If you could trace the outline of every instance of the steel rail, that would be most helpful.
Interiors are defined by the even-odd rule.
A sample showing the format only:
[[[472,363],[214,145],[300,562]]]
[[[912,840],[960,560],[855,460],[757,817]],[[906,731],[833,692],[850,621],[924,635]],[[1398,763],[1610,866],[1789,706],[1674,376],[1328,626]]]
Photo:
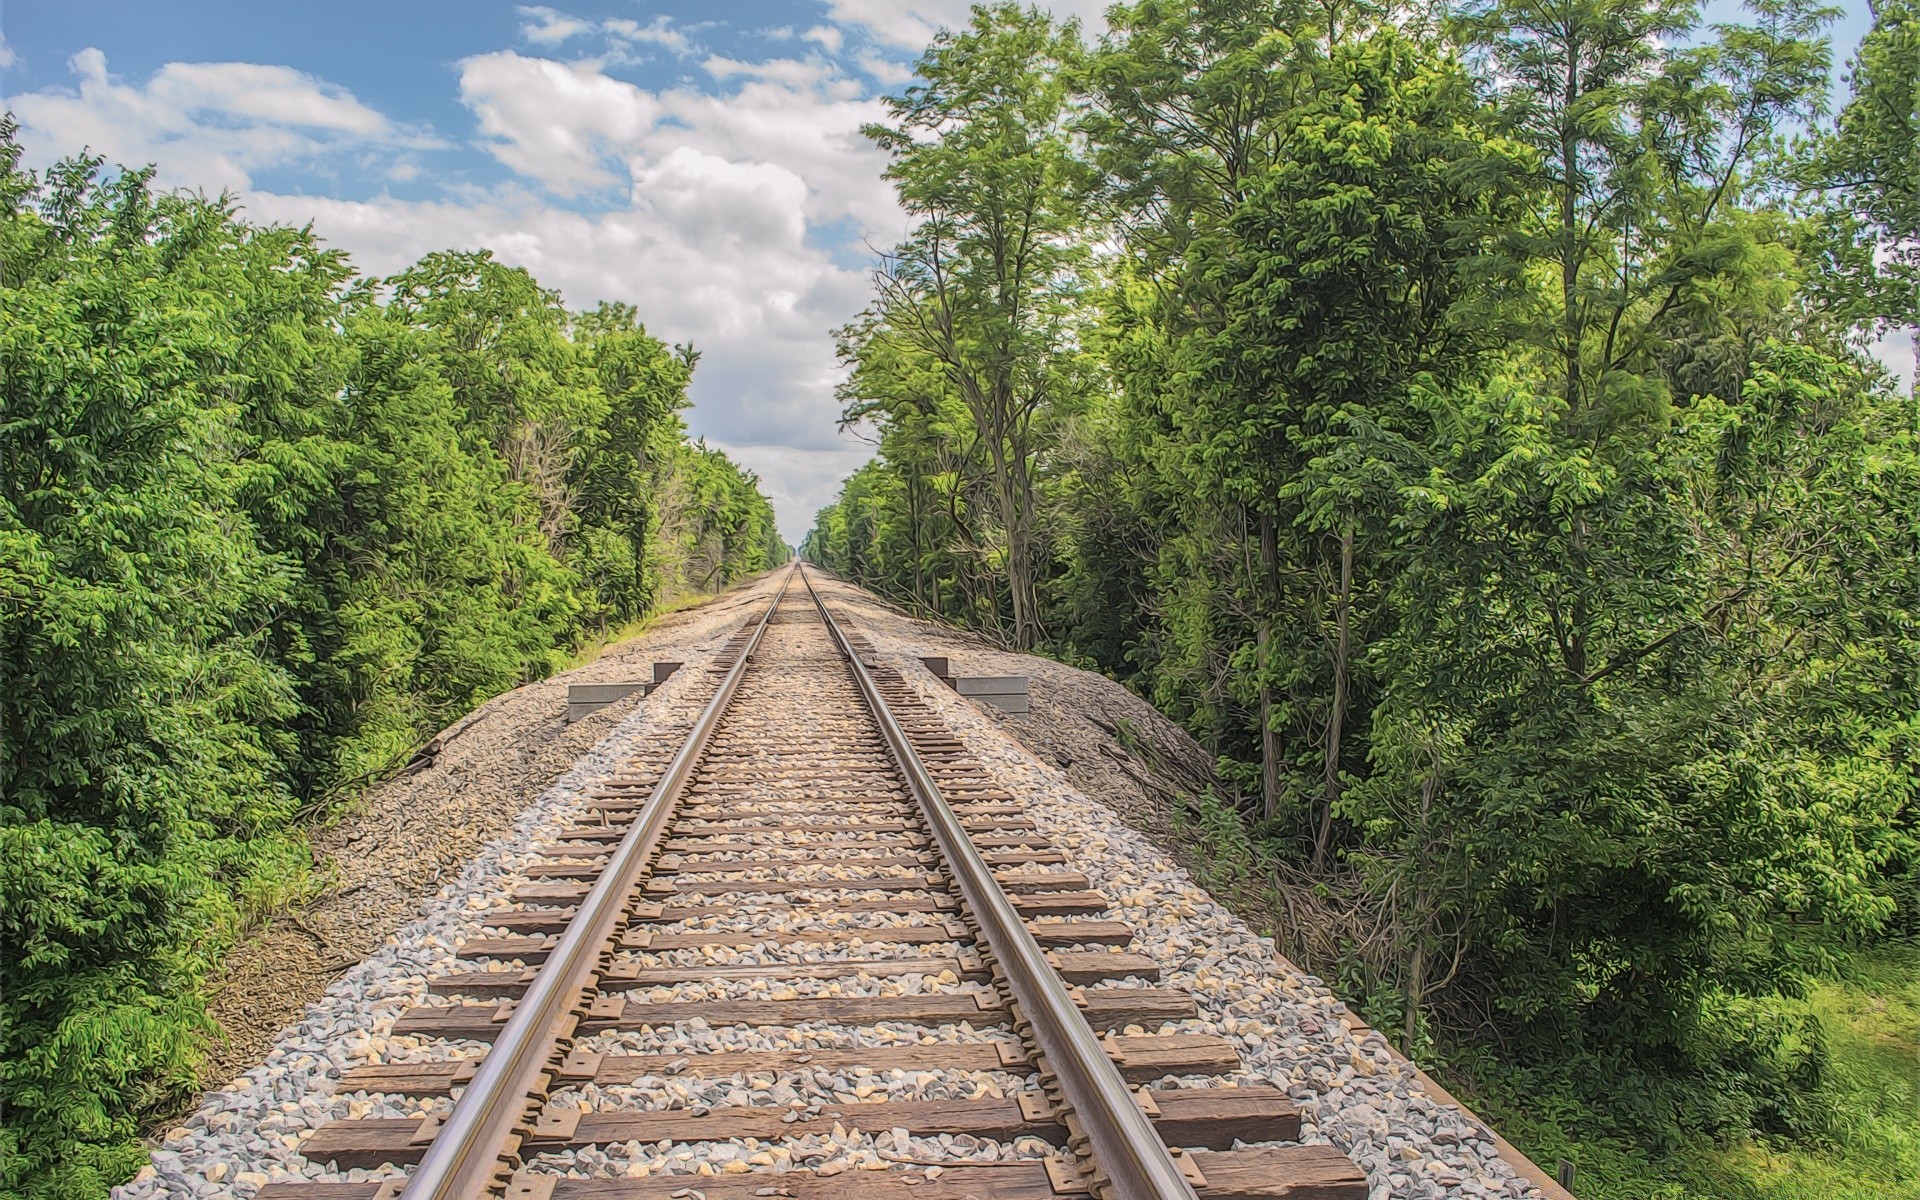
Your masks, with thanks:
[[[881,696],[873,680],[801,566],[799,572],[835,644],[851,668],[860,691],[897,760],[989,948],[1002,966],[1008,985],[1091,1148],[1096,1165],[1109,1179],[1101,1200],[1198,1200],[1195,1192],[1037,942],[999,884]]]
[[[566,1034],[571,1013],[644,867],[655,854],[702,753],[738,687],[748,662],[793,578],[790,571],[714,695],[649,797],[643,815],[629,828],[543,966],[512,1013],[400,1195],[403,1200],[470,1200],[488,1194],[497,1180],[511,1140],[525,1122],[530,1099],[538,1093],[557,1041]]]

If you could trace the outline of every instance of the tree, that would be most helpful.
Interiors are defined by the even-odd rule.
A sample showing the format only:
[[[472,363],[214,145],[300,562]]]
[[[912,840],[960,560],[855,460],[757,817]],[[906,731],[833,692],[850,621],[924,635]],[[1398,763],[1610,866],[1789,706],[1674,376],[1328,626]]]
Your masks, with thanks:
[[[1036,585],[1035,470],[1041,451],[1037,423],[1050,408],[1071,406],[1080,387],[1074,300],[1082,288],[1085,177],[1070,138],[1071,98],[1064,71],[1079,54],[1074,27],[1057,28],[1042,13],[1005,4],[977,10],[967,32],[941,35],[916,67],[921,81],[887,103],[893,124],[869,126],[866,133],[892,157],[887,173],[902,204],[920,223],[875,275],[877,298],[866,322],[842,336],[856,360],[884,353],[920,354],[936,364],[969,413],[987,463],[1011,606],[1012,641],[1027,648],[1044,640]]]
[[[225,204],[153,195],[146,171],[100,181],[97,160],[66,161],[41,182],[20,172],[10,127],[0,133],[0,623],[0,1065],[7,1126],[0,1142],[0,1187],[43,1196],[99,1195],[138,1163],[138,1119],[186,1093],[203,1018],[194,984],[249,886],[265,889],[290,863],[280,832],[294,806],[277,759],[295,703],[287,675],[265,659],[261,628],[288,591],[286,564],[259,553],[238,496],[244,473],[212,448],[242,436],[232,382],[284,367],[274,340],[251,341],[245,301],[252,269],[295,271],[310,242],[275,238],[255,256]]]
[[[1866,252],[1843,258],[1856,298],[1850,306],[1853,317],[1920,327],[1920,64],[1920,10],[1904,0],[1883,0],[1874,6],[1874,22],[1851,64],[1852,95],[1833,129],[1815,147],[1807,173],[1812,184],[1836,193],[1848,222],[1862,233]]]

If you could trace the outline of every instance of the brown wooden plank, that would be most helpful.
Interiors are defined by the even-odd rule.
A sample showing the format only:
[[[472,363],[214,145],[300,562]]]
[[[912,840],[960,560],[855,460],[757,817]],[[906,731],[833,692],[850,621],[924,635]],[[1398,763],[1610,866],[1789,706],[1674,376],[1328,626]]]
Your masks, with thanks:
[[[769,944],[847,943],[855,939],[868,943],[923,944],[971,939],[972,935],[962,927],[957,930],[927,925],[780,932],[776,930],[657,932],[636,921],[630,947],[661,951],[712,946],[738,948]],[[1039,920],[1028,922],[1028,928],[1044,947],[1062,947],[1078,945],[1127,945],[1135,936],[1131,927],[1122,922],[1092,919],[1070,920]]]
[[[476,1065],[485,1055],[475,1055],[463,1060],[406,1064],[369,1064],[350,1069],[342,1074],[338,1090],[343,1093],[361,1092],[426,1097],[449,1095],[454,1085],[466,1083],[465,1067]]]
[[[377,1200],[382,1185],[379,1181],[358,1183],[328,1181],[320,1182],[287,1180],[271,1182],[255,1193],[256,1200]]]
[[[395,1035],[426,1036],[491,1042],[498,1034],[502,1024],[493,1019],[496,1005],[428,1005],[411,1006],[396,1018],[392,1031]]]
[[[431,1140],[430,1134],[422,1135],[423,1121],[409,1118],[361,1118],[328,1122],[314,1129],[300,1144],[300,1153],[310,1161],[331,1165],[335,1170],[370,1169],[386,1164],[405,1165],[417,1163]]]
[[[805,843],[789,843],[776,840],[758,841],[734,838],[696,838],[674,837],[663,843],[663,853],[719,853],[786,850],[794,852],[806,852],[816,849],[883,849],[897,847],[930,847],[929,839],[919,834],[890,834],[882,836],[809,841]]]
[[[587,885],[579,883],[548,883],[526,885],[516,889],[509,895],[512,900],[517,903],[563,905],[576,904],[591,890]]]
[[[1010,897],[1016,909],[1025,917],[1062,916],[1103,913],[1108,910],[1109,902],[1105,896],[1096,891],[1016,893]]]
[[[1161,969],[1157,961],[1144,955],[1124,952],[1116,953],[1093,951],[1053,951],[1050,956],[1062,978],[1072,984],[1087,984],[1128,977],[1137,977],[1156,980],[1161,979]]]
[[[478,918],[483,927],[508,930],[518,934],[530,935],[559,933],[563,931],[573,918],[576,910],[572,907],[560,908],[543,907],[484,914]]]
[[[469,959],[517,959],[532,964],[543,962],[549,957],[557,939],[541,936],[511,936],[507,937],[486,937],[470,939],[460,944],[459,957]]]
[[[716,1078],[807,1069],[892,1071],[950,1070],[967,1071],[1007,1070],[1023,1075],[1031,1068],[1023,1062],[1009,1066],[1000,1051],[1004,1043],[952,1043],[776,1051],[726,1051],[686,1054],[605,1054],[593,1068],[593,1082],[608,1086],[627,1085],[647,1075]],[[1232,1040],[1198,1033],[1107,1038],[1103,1044],[1124,1077],[1133,1084],[1148,1083],[1168,1075],[1222,1075],[1240,1070],[1241,1062]],[[485,1054],[476,1054],[462,1060],[406,1064],[368,1064],[344,1072],[339,1090],[427,1097],[446,1095]]]
[[[945,889],[945,882],[938,876],[916,874],[896,877],[874,876],[841,880],[806,880],[784,879],[760,880],[684,881],[672,876],[652,880],[644,887],[647,894],[655,896],[678,894],[779,894],[810,891],[936,891]]]
[[[931,850],[903,850],[860,843],[829,845],[812,843],[786,847],[762,846],[733,842],[717,849],[709,847],[663,854],[656,865],[656,872],[685,872],[718,873],[817,866],[927,866],[937,859]],[[1006,851],[983,851],[980,856],[991,866],[1015,866],[1066,863],[1068,857],[1056,850],[1021,849]],[[825,858],[824,852],[843,851],[849,852]]]
[[[1152,1090],[1149,1094],[1160,1112],[1152,1119],[1163,1140],[1171,1146],[1224,1150],[1232,1148],[1236,1140],[1250,1143],[1298,1139],[1302,1118],[1282,1090],[1265,1084],[1242,1087]]]
[[[1201,1200],[1367,1200],[1370,1188],[1365,1174],[1345,1155],[1330,1145],[1305,1145],[1222,1151],[1194,1150],[1193,1159],[1208,1183],[1200,1192]]]
[[[604,826],[594,825],[573,827],[557,831],[553,835],[556,839],[556,845],[564,845],[575,842],[588,846],[606,842],[618,842],[623,838],[626,831],[625,822]]]
[[[971,940],[971,934],[963,929],[956,931],[940,925],[813,930],[795,932],[765,931],[735,932],[730,931],[662,932],[638,930],[638,936],[621,944],[656,952],[709,947],[740,948],[762,945],[850,944],[856,939],[867,944],[927,945]]]
[[[776,1189],[773,1200],[1061,1200],[1051,1188],[1044,1166],[1036,1162],[977,1167],[955,1166],[945,1168],[938,1180],[927,1180],[922,1167],[898,1167],[883,1171],[851,1171],[826,1177],[809,1171],[793,1171],[776,1175],[754,1173],[731,1176],[698,1177],[695,1181],[707,1200],[767,1200],[756,1193],[772,1185]],[[660,1175],[642,1179],[558,1179],[552,1200],[666,1200],[688,1187],[687,1176]]]
[[[587,1017],[578,1028],[584,1035],[612,1029],[634,1029],[644,1025],[664,1025],[701,1018],[713,1026],[746,1025],[787,1026],[813,1022],[863,1026],[890,1021],[929,1025],[967,1022],[977,1026],[1003,1024],[1007,1013],[1000,1007],[980,1008],[973,993],[874,997],[824,997],[777,1001],[709,1001],[654,1003],[628,1000],[619,1016]],[[1130,1015],[1135,1009],[1118,1009],[1127,1019],[1116,1022],[1120,1026],[1141,1019]],[[1148,989],[1107,989],[1137,991]]]
[[[594,860],[552,860],[533,863],[521,869],[519,873],[528,879],[565,880],[596,880],[606,866],[607,860],[603,858]]]
[[[951,971],[961,980],[986,983],[992,975],[982,967],[967,967],[953,957],[938,956],[914,958],[839,960],[817,963],[778,962],[767,964],[722,965],[687,967],[643,967],[636,963],[614,963],[601,974],[601,990],[613,991],[628,987],[674,986],[680,983],[756,979],[822,979],[852,977],[861,973],[876,977],[915,974],[937,975],[943,971]]]
[[[1103,1039],[1103,1044],[1125,1078],[1132,1083],[1147,1083],[1169,1075],[1224,1075],[1238,1072],[1243,1067],[1235,1043],[1229,1039],[1207,1034],[1155,1035],[1142,1036],[1111,1036]]]
[[[813,913],[846,912],[888,912],[902,915],[955,911],[957,901],[949,894],[935,894],[919,897],[891,896],[875,899],[851,899],[824,893],[811,897],[769,902],[756,905],[756,911],[772,914],[791,909],[805,909]],[[716,916],[737,916],[741,910],[738,904],[718,905],[703,903],[681,905],[669,900],[664,902],[659,916],[646,918],[650,921],[673,922]],[[1021,898],[1015,897],[1017,908]],[[1100,900],[1104,912],[1105,899]]]
[[[444,996],[464,996],[480,998],[509,998],[521,995],[532,982],[537,972],[533,967],[518,971],[471,971],[453,972],[428,979],[429,994]]]
[[[1055,919],[1043,918],[1026,922],[1028,929],[1043,946],[1052,947],[1094,944],[1124,946],[1132,942],[1134,934],[1132,927],[1120,921],[1097,919]]]
[[[1118,1030],[1129,1024],[1139,1024],[1149,1028],[1167,1022],[1195,1018],[1198,1014],[1194,998],[1187,992],[1164,988],[1119,986],[1087,989],[1079,993],[1086,999],[1081,1011],[1095,1031],[1101,1033]]]
[[[1075,872],[1019,871],[996,872],[996,879],[1004,890],[1010,893],[1033,893],[1082,892],[1088,890],[1089,882],[1083,874]]]
[[[703,1177],[693,1181],[708,1200],[754,1200],[761,1189],[775,1185],[777,1200],[998,1200],[1057,1200],[1043,1165],[1035,1161],[980,1166],[946,1166],[937,1180],[926,1179],[923,1168],[897,1167],[883,1171],[854,1171],[824,1177],[807,1171]],[[1369,1193],[1366,1177],[1349,1159],[1331,1146],[1315,1145],[1191,1152],[1207,1183],[1196,1190],[1202,1200],[1365,1200]],[[688,1176],[664,1175],[640,1179],[558,1179],[552,1200],[666,1200],[690,1186]]]
[[[761,787],[717,794],[691,795],[682,801],[682,810],[689,814],[707,815],[713,810],[731,811],[739,808],[758,809],[772,808],[831,811],[843,808],[862,810],[877,806],[906,810],[912,805],[911,797],[903,791],[860,795],[807,796],[786,794]]]
[[[936,857],[929,852],[872,854],[871,848],[861,846],[825,847],[808,845],[794,848],[792,852],[775,852],[756,857],[724,856],[693,856],[676,853],[662,856],[654,869],[658,876],[685,873],[732,875],[771,870],[788,871],[807,868],[845,867],[882,868],[919,868],[923,873]],[[823,858],[821,851],[842,849],[857,852]]]
[[[529,1147],[606,1144],[635,1139],[692,1142],[753,1138],[765,1141],[829,1132],[835,1125],[875,1132],[904,1127],[916,1136],[963,1135],[1010,1141],[1021,1136],[1037,1136],[1056,1143],[1064,1141],[1066,1130],[1054,1121],[1028,1121],[1015,1099],[987,1099],[835,1104],[811,1114],[782,1107],[723,1107],[698,1115],[682,1110],[636,1112],[564,1113],[567,1122],[577,1121],[570,1136],[553,1137],[536,1130]]]
[[[611,1086],[627,1085],[646,1075],[712,1078],[802,1070],[946,1070],[969,1071],[1012,1070],[1025,1074],[1027,1067],[1009,1068],[1004,1063],[996,1043],[959,1043],[938,1045],[902,1045],[878,1047],[777,1051],[727,1051],[685,1055],[641,1054],[605,1055],[594,1074],[594,1083]]]
[[[676,837],[683,838],[702,833],[721,834],[734,834],[752,832],[775,833],[854,833],[905,832],[912,828],[906,821],[891,820],[796,822],[733,822],[717,820],[684,820],[674,831]]]

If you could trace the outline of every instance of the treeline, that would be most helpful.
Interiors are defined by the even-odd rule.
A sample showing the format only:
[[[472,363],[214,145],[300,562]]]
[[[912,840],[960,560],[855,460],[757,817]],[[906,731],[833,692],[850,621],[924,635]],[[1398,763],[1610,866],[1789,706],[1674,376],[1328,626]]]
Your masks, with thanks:
[[[1830,115],[1829,11],[1797,0],[1756,0],[1745,19],[1704,27],[1688,0],[1494,0],[1450,11],[1382,4],[1157,0],[1114,8],[1097,47],[1033,12],[999,5],[934,43],[873,137],[916,230],[883,260],[871,305],[841,336],[847,421],[877,435],[878,454],[819,516],[803,555],[879,590],[1027,647],[1099,667],[1155,700],[1219,755],[1232,852],[1255,861],[1246,885],[1290,915],[1281,938],[1405,1046],[1548,1112],[1580,1110],[1605,1133],[1653,1146],[1701,1132],[1803,1131],[1818,1123],[1822,1047],[1791,997],[1840,947],[1914,925],[1920,498],[1915,406],[1864,350],[1880,330],[1918,326],[1917,10],[1886,0],[1848,76],[1852,99]]]
[[[247,224],[228,201],[158,193],[143,170],[106,175],[89,159],[26,172],[9,123],[0,131],[0,848],[0,1191],[58,1198],[99,1195],[140,1166],[139,1124],[189,1094],[208,1026],[199,982],[246,924],[311,883],[301,825],[404,761],[427,736],[485,698],[551,672],[578,645],[689,591],[719,588],[786,557],[754,475],[688,437],[680,415],[696,355],[653,339],[623,304],[573,314],[530,276],[479,253],[436,253],[389,280],[363,278],[308,230]]]

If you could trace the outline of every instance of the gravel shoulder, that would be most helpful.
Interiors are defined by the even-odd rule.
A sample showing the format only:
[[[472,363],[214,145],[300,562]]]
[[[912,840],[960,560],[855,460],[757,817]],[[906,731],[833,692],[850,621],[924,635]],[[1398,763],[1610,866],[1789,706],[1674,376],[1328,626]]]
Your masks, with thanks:
[[[283,1030],[336,979],[387,943],[390,937],[421,914],[422,906],[487,845],[504,834],[537,799],[632,712],[640,701],[634,696],[568,725],[566,693],[569,684],[649,679],[652,662],[677,660],[744,620],[778,581],[769,573],[693,607],[661,615],[636,637],[608,646],[593,662],[503,694],[483,704],[440,735],[443,746],[429,767],[379,784],[357,799],[343,818],[313,832],[314,869],[332,882],[315,900],[278,918],[237,947],[211,982],[210,1014],[222,1030],[200,1076],[205,1086],[215,1087],[262,1060]]]

